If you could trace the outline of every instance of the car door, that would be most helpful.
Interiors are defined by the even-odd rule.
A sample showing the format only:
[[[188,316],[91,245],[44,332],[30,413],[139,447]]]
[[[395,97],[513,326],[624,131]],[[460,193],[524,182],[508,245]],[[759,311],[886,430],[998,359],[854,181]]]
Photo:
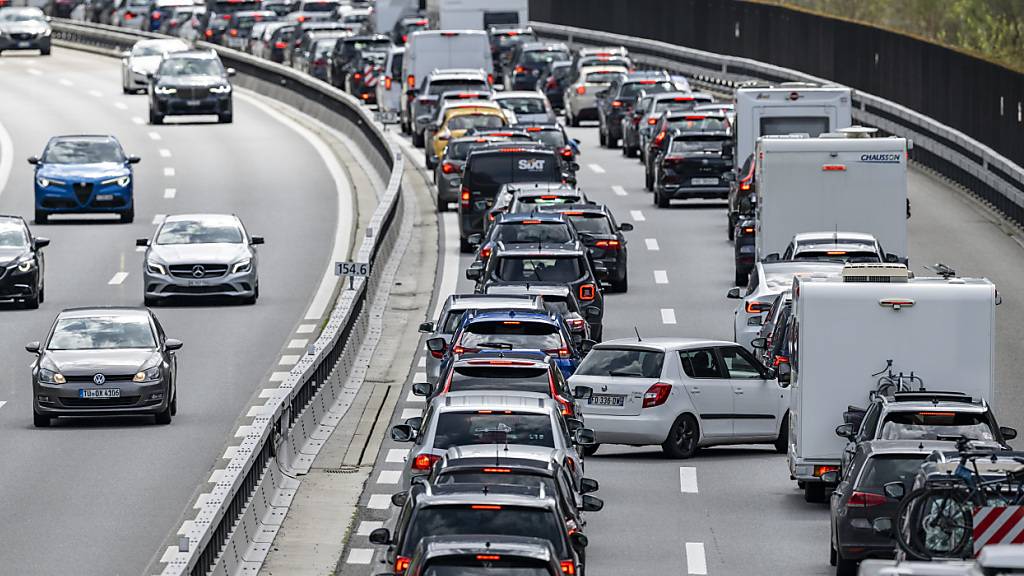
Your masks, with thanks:
[[[727,372],[734,396],[734,435],[741,437],[755,437],[774,438],[778,435],[780,423],[780,410],[782,391],[776,381],[765,379],[766,371],[750,352],[738,346],[722,346],[718,350],[722,366]]]
[[[691,400],[697,411],[703,433],[707,437],[727,437],[733,434],[734,393],[732,385],[721,365],[718,355],[713,347],[679,350],[680,361],[686,377],[684,385]]]

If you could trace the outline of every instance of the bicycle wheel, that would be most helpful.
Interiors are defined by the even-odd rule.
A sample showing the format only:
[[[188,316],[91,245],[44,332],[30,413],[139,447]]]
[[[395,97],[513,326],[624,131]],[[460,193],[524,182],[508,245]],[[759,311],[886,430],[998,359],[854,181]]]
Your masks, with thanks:
[[[929,561],[939,558],[962,558],[972,536],[972,512],[964,489],[955,487],[924,487],[914,491],[901,502],[897,515],[896,529],[896,538],[899,545],[911,559]]]

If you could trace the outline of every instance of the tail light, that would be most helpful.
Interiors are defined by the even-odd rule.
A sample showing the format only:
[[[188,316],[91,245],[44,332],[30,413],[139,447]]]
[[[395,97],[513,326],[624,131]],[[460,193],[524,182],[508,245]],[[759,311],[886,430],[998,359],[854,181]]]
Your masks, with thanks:
[[[514,72],[518,74],[522,74],[527,70],[522,66],[520,65],[515,67]]]
[[[493,74],[490,74],[490,72],[487,76],[487,81],[489,85],[492,85],[494,81],[494,79]]]
[[[612,100],[611,106],[614,108],[618,108],[622,107],[623,103],[623,102],[618,100],[614,100],[613,102]]]
[[[575,576],[576,572],[576,567],[574,561],[570,560],[565,560],[560,562],[560,566],[563,574],[571,576]]]
[[[488,246],[483,247],[480,252],[480,256],[482,260],[484,260],[488,259],[492,252],[492,249],[489,244]]]
[[[560,358],[568,358],[570,355],[570,351],[563,337],[560,334],[560,348],[556,349],[550,349],[544,350],[545,353],[551,355],[556,355]],[[555,393],[553,381],[552,382],[552,393]]]
[[[406,43],[408,39],[408,35],[407,34],[403,34],[402,37],[402,42],[405,43]]]
[[[773,367],[777,367],[781,364],[788,364],[789,360],[788,356],[780,355],[776,355],[773,360]]]
[[[316,66],[325,66],[326,64],[326,60],[322,58],[318,58],[313,61],[313,65]]]
[[[595,243],[596,247],[605,249],[616,250],[620,248],[621,244],[619,240],[600,240]]]
[[[405,570],[409,567],[410,563],[410,558],[403,556],[397,556],[395,564],[395,571],[400,574],[405,572]]]
[[[169,23],[169,28],[170,26],[172,28],[177,27],[178,23],[177,21],[173,20]]]
[[[839,472],[839,467],[834,465],[818,465],[814,467],[813,476],[820,477],[827,472],[835,471]]]
[[[384,80],[384,86],[386,90],[391,90],[392,84],[392,79],[390,76],[386,76]]]
[[[883,495],[867,492],[854,491],[851,495],[847,503],[847,507],[854,507],[863,508],[883,505],[887,502],[887,498]]]
[[[576,88],[576,93],[579,95],[584,95],[586,92],[586,87],[582,85]]]
[[[561,414],[564,416],[571,416],[573,413],[571,402],[558,394],[555,385],[553,376],[549,371],[549,383],[551,395],[561,406]],[[563,348],[567,354],[569,350]]]
[[[746,182],[742,182],[740,186],[740,190],[744,191],[748,191],[752,188],[750,183],[745,181]]]
[[[557,88],[557,83],[553,77],[549,77],[546,82],[546,88],[550,89],[554,89]]]
[[[208,38],[212,37],[213,35],[213,31],[210,29],[206,29],[204,35]],[[278,44],[284,44],[279,42]],[[278,47],[282,47],[284,46],[280,46]]]
[[[357,72],[353,74],[353,78],[356,80],[360,80],[362,78],[362,74],[358,72]]]
[[[822,171],[845,171],[847,166],[839,164],[827,164],[822,166]]]
[[[588,283],[580,286],[578,290],[578,295],[581,300],[590,301],[595,299],[597,287],[593,283]]]
[[[449,162],[444,162],[441,167],[443,174],[449,174],[458,173],[458,168],[454,165]]]
[[[287,47],[287,43],[282,41],[275,42],[274,47],[274,48],[279,49],[284,49]]]
[[[651,126],[656,125],[658,121],[658,119],[653,117],[648,119],[647,124]]]
[[[754,301],[747,301],[745,308],[747,313],[752,314],[757,314],[768,311],[770,304],[766,303],[762,303]]]
[[[409,89],[414,89],[415,87],[415,76],[413,75],[408,75],[407,80],[407,85]]]
[[[306,17],[304,16],[300,16],[295,19],[300,23],[304,22],[306,19]]]
[[[158,20],[161,18],[161,13],[158,11],[154,11],[151,15],[151,19]]]
[[[653,145],[660,146],[666,136],[666,131],[662,129],[656,136],[653,141]]]
[[[128,19],[133,19],[135,16],[135,14],[131,12],[126,12],[125,14],[125,18]]]
[[[230,14],[224,14],[222,17],[223,20],[230,20],[231,16]]]
[[[461,204],[464,209],[468,209],[470,202],[470,190],[466,187],[462,187],[461,192]]]
[[[585,320],[581,318],[576,318],[575,319],[571,319],[568,323],[570,327],[573,331],[582,331],[585,327]]]
[[[235,37],[239,36],[238,35],[238,30],[236,29],[231,29],[229,32],[230,36]]]
[[[571,159],[573,156],[573,152],[571,148],[569,147],[565,147],[561,149],[561,154],[564,158]]]
[[[432,454],[421,454],[413,460],[412,468],[416,470],[429,470],[433,465],[436,462],[442,458],[438,455]]]
[[[362,93],[361,95],[360,93],[360,98],[364,100],[368,100],[370,95],[369,93]]]
[[[647,408],[659,406],[666,402],[670,394],[672,388],[671,384],[659,382],[652,385],[644,394],[642,407]]]
[[[755,229],[754,227],[743,227],[741,231],[745,234],[750,234],[754,233]]]

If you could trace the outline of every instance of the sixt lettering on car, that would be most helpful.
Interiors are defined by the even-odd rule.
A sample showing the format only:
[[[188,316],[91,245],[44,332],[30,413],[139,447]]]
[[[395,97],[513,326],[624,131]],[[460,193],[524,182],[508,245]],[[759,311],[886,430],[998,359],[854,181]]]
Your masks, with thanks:
[[[545,159],[541,158],[535,158],[531,159],[520,159],[518,162],[518,169],[520,170],[534,172],[543,172],[546,165]]]

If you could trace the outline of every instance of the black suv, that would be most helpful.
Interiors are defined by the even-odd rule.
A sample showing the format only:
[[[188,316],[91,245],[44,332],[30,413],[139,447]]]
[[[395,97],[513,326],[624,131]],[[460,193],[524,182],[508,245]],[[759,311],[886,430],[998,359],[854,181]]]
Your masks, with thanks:
[[[571,204],[569,205],[545,206],[541,210],[561,213],[569,219],[583,243],[590,251],[593,260],[602,263],[607,270],[608,282],[613,292],[626,292],[628,288],[628,277],[626,239],[622,233],[634,230],[631,223],[617,223],[612,213],[604,204]]]
[[[733,137],[724,116],[695,115],[687,117],[687,124],[676,129],[655,165],[653,202],[660,208],[668,207],[672,199],[726,199],[729,193],[729,184],[734,177],[733,166]]]
[[[228,78],[236,73],[233,68],[224,68],[217,54],[211,51],[188,51],[167,54],[155,74],[151,78],[149,89],[149,120],[151,124],[162,124],[166,115],[217,115],[219,123],[231,123],[233,119],[232,88]]]
[[[354,72],[353,65],[357,55],[363,51],[385,51],[392,46],[391,37],[381,34],[375,35],[361,35],[349,37],[338,41],[335,45],[334,50],[329,59],[330,65],[328,76],[331,84],[341,89],[345,89],[349,74]]]
[[[510,60],[510,67],[504,71],[506,79],[505,83],[509,90],[536,90],[542,73],[552,62],[569,62],[572,58],[569,48],[564,44],[528,43],[520,43],[513,50]]]
[[[643,92],[650,94],[676,91],[677,87],[666,71],[647,71],[615,76],[608,88],[597,93],[596,98],[599,125],[599,142],[602,147],[616,148],[622,136],[622,118],[631,112],[639,94]]]
[[[36,309],[44,299],[44,282],[45,260],[42,249],[49,244],[49,240],[41,237],[33,237],[29,228],[21,216],[0,215],[0,299],[20,300],[27,309]]]

